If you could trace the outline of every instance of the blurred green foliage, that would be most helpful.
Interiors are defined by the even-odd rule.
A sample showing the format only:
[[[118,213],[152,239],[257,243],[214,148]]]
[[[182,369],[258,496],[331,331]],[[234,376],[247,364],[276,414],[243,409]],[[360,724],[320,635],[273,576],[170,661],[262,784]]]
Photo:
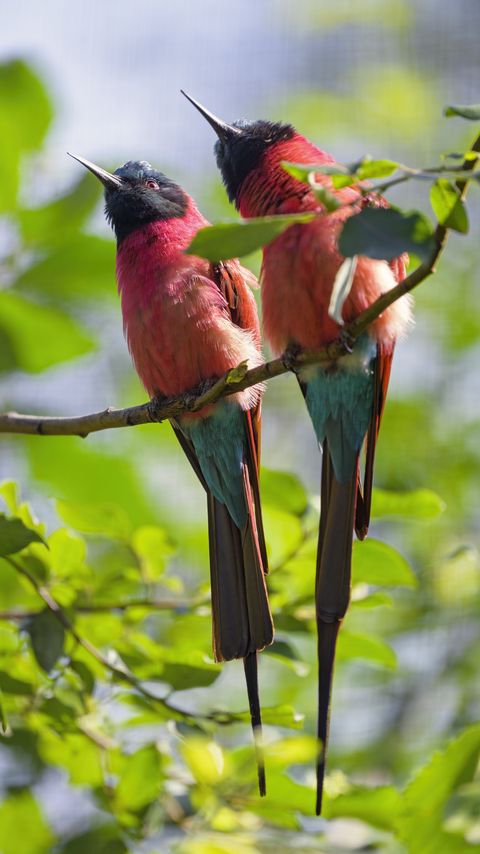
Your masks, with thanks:
[[[185,854],[252,854],[256,852],[369,850],[467,853],[480,841],[478,757],[480,753],[479,628],[480,574],[478,543],[480,463],[479,422],[472,395],[479,300],[474,260],[456,243],[434,281],[418,294],[418,325],[424,348],[404,393],[388,404],[377,458],[380,488],[374,493],[374,538],[355,544],[352,603],[339,643],[333,732],[323,820],[314,820],[315,641],[313,588],[318,502],[293,474],[264,469],[262,487],[271,571],[269,584],[277,629],[276,643],[262,655],[260,673],[266,730],[267,799],[258,798],[247,705],[238,661],[221,668],[212,659],[205,527],[165,488],[153,487],[146,470],[157,455],[167,473],[175,442],[166,427],[147,427],[82,442],[77,438],[2,437],[0,461],[14,461],[23,490],[43,521],[7,479],[0,488],[0,767],[4,768],[0,808],[1,854],[119,854],[144,850]],[[24,209],[18,193],[26,157],[41,149],[54,112],[41,81],[27,65],[16,60],[0,68],[0,126],[4,148],[0,166],[0,205],[11,236],[0,263],[0,367],[8,389],[2,404],[26,405],[14,381],[32,373],[30,385],[72,359],[72,369],[89,353],[103,354],[100,331],[113,313],[108,298],[115,292],[113,243],[87,233],[99,196],[95,182],[83,177],[68,193],[38,208]],[[338,133],[348,118],[348,104],[324,95],[297,98],[284,112],[308,134],[310,121],[335,114]],[[370,87],[372,128],[383,88],[391,93],[395,79],[384,72]],[[267,417],[292,421],[272,382],[266,405]],[[131,375],[113,387],[130,403],[140,390]],[[394,119],[416,139],[407,105]],[[54,811],[47,792],[52,781],[62,787]],[[426,126],[432,117],[432,99],[425,97]],[[395,91],[406,98],[405,70]],[[88,807],[75,817],[79,796]],[[417,388],[422,363],[426,387]]]

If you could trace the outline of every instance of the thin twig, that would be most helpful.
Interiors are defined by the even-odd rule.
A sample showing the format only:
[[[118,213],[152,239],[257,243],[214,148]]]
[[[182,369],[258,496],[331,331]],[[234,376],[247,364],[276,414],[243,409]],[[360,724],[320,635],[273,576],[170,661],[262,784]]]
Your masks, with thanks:
[[[209,603],[208,598],[190,599],[158,599],[154,600],[146,598],[122,602],[99,603],[85,604],[76,604],[71,607],[77,613],[110,613],[116,611],[124,612],[130,609],[139,608],[158,611],[169,610],[178,610],[191,609]],[[11,609],[9,610],[0,610],[0,620],[8,620],[21,622],[30,620],[41,612],[37,610],[21,610]]]
[[[34,576],[14,558],[7,555],[4,559],[20,574],[25,577],[50,611],[64,628],[83,649],[116,678],[120,681],[128,684],[146,699],[167,711],[171,719],[179,719],[188,723],[197,724],[202,721],[214,721],[220,724],[224,724],[240,720],[241,716],[234,713],[215,711],[207,715],[197,714],[183,711],[174,705],[170,704],[167,699],[161,698],[151,692],[141,684],[129,670],[114,663],[86,638],[81,635],[72,623],[65,612],[46,587],[38,582]]]
[[[244,373],[239,380],[232,382],[231,371],[219,378],[214,378],[206,389],[203,383],[201,390],[194,389],[173,399],[153,399],[146,403],[124,409],[109,408],[100,412],[76,417],[63,417],[28,415],[11,412],[0,415],[0,433],[50,435],[74,435],[85,437],[90,433],[102,430],[158,422],[190,412],[198,411],[224,397],[241,391],[307,365],[326,363],[330,364],[348,352],[348,343],[356,339],[394,302],[411,291],[435,272],[436,265],[444,249],[448,236],[448,229],[439,223],[434,231],[431,256],[391,290],[383,294],[354,320],[343,328],[341,338],[320,351],[303,351],[294,358],[283,356],[260,365]],[[462,199],[469,183],[465,173],[472,172],[478,160],[465,160],[461,170],[462,177],[455,182]],[[480,135],[472,146],[471,151],[480,152]]]

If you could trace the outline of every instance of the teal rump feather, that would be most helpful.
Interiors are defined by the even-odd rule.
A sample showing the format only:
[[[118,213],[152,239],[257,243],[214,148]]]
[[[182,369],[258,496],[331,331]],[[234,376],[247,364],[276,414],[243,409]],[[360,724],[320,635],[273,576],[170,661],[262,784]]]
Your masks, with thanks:
[[[182,429],[193,444],[201,470],[209,488],[216,499],[225,505],[238,528],[245,528],[248,514],[244,486],[244,467],[246,440],[243,410],[234,402],[221,401],[216,406],[214,412],[206,417],[188,421],[183,420]]]
[[[326,438],[336,478],[340,483],[347,483],[351,478],[356,464],[356,460],[369,425],[372,414],[374,382],[373,371],[376,348],[375,342],[367,336],[362,336],[355,346],[352,356],[346,357],[343,365],[325,369],[319,366],[306,382],[306,403],[320,446]]]

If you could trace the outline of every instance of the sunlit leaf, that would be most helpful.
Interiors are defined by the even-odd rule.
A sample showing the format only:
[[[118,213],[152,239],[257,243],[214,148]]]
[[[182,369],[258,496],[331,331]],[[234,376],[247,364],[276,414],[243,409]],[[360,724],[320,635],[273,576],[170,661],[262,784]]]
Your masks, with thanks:
[[[473,779],[480,755],[480,725],[476,724],[467,728],[442,751],[437,752],[406,787],[402,794],[402,811],[396,823],[400,838],[409,847],[413,846],[426,854],[435,854],[440,851],[462,852],[466,850],[464,841],[442,830],[443,811],[448,800],[455,790],[463,783]]]
[[[280,471],[276,471],[262,467],[261,472],[261,488],[262,502],[281,509],[299,516],[303,515],[307,507],[308,497],[304,488],[298,477],[291,473]]]
[[[59,515],[70,526],[83,533],[98,534],[121,539],[126,539],[131,531],[131,523],[124,509],[114,504],[100,504],[93,502],[82,504],[64,500],[58,500],[56,504]]]
[[[27,790],[21,790],[9,794],[0,805],[0,849],[3,854],[50,854],[54,843],[54,837],[33,795]]]
[[[310,222],[315,214],[301,213],[265,217],[226,223],[221,223],[203,228],[199,230],[186,250],[187,254],[197,255],[215,263],[220,261],[243,256],[269,243],[292,225]]]
[[[469,226],[468,216],[466,207],[460,196],[460,192],[453,183],[446,179],[438,179],[432,186],[430,192],[430,199],[433,210],[439,223],[447,228],[452,229],[461,233],[467,233]]]
[[[400,586],[413,587],[417,586],[417,580],[408,563],[402,555],[392,547],[378,540],[371,538],[362,542],[356,541],[353,546],[352,583],[365,582],[369,584],[384,586]]]
[[[273,568],[279,566],[293,554],[300,545],[302,540],[302,530],[299,518],[276,507],[266,504],[264,510],[263,514],[266,538],[270,564]]]
[[[63,768],[68,772],[71,782],[76,785],[82,785],[95,787],[100,786],[103,782],[102,753],[101,748],[81,732],[64,732],[60,735],[51,729],[43,728],[40,733],[39,752],[43,760],[49,764]]]
[[[406,492],[396,492],[375,488],[373,492],[372,505],[372,518],[378,518],[392,516],[412,517],[418,519],[434,519],[445,510],[445,505],[441,498],[434,492],[428,489],[422,489]]]
[[[395,653],[391,647],[382,639],[371,634],[364,634],[352,633],[344,629],[339,633],[337,647],[337,660],[345,660],[360,659],[369,663],[390,669],[395,669],[397,661]]]
[[[250,843],[243,839],[238,839],[230,835],[217,833],[215,834],[208,834],[196,835],[181,842],[177,848],[177,854],[260,854],[258,847],[252,842]]]
[[[161,758],[155,745],[147,745],[126,758],[125,765],[119,779],[115,794],[117,809],[135,812],[151,802],[158,796],[163,775]]]
[[[3,481],[0,485],[0,495],[3,499],[7,507],[12,514],[16,513],[18,505],[18,495],[17,484],[13,481]]]
[[[324,817],[330,819],[343,817],[348,818],[356,818],[383,829],[393,831],[394,823],[401,806],[401,794],[391,786],[381,786],[376,788],[354,788],[333,798],[326,795],[324,799]]]
[[[188,766],[196,781],[201,784],[213,785],[219,781],[223,776],[225,772],[225,759],[224,754],[219,745],[215,742],[200,738],[192,737],[187,740],[182,746],[182,754]]]
[[[144,580],[151,581],[157,580],[163,573],[165,569],[167,559],[174,552],[174,547],[166,532],[161,528],[154,526],[143,526],[135,531],[132,536],[132,545],[140,561],[141,572]]]
[[[355,173],[360,180],[364,180],[378,178],[387,177],[389,176],[398,169],[400,164],[395,161],[387,159],[370,159],[369,157],[365,157],[357,166]]]

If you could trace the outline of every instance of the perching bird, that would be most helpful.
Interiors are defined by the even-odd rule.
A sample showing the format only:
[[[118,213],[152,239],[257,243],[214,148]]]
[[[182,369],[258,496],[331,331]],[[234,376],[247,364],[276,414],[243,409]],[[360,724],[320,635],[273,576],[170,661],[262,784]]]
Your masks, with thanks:
[[[346,206],[328,214],[309,186],[292,177],[282,168],[282,161],[306,164],[333,164],[334,159],[297,132],[291,125],[266,121],[224,123],[187,95],[218,135],[214,152],[229,198],[244,217],[311,211],[318,215],[309,223],[294,225],[264,248],[261,279],[264,333],[275,353],[299,348],[317,350],[338,339],[342,327],[328,314],[334,279],[344,259],[338,249],[338,238],[345,220],[367,204],[386,206],[385,200],[377,196],[366,198],[354,187],[335,190],[329,177],[319,173],[315,178]],[[320,815],[328,736],[331,687],[337,634],[349,602],[353,529],[361,540],[366,536],[369,524],[375,447],[383,410],[396,338],[404,334],[411,320],[410,297],[404,297],[386,310],[354,344],[351,352],[327,367],[313,366],[299,370],[298,378],[318,440],[323,449],[320,522],[316,572],[316,604],[319,667],[317,789],[316,813]],[[351,291],[343,306],[343,320],[347,323],[405,276],[406,255],[389,262],[358,257]],[[366,439],[365,468],[362,487],[359,470],[359,456]]]
[[[255,300],[249,286],[257,284],[255,278],[235,260],[217,266],[183,252],[199,228],[208,224],[190,196],[178,185],[144,161],[127,163],[112,174],[80,157],[74,157],[100,180],[105,189],[105,211],[118,239],[116,267],[125,334],[137,373],[149,395],[176,396],[198,387],[209,378],[219,377],[246,360],[250,368],[261,363],[260,334]],[[171,422],[178,439],[207,494],[210,556],[214,656],[218,662],[243,657],[252,725],[257,734],[262,726],[257,677],[257,652],[273,642],[273,628],[265,581],[267,562],[258,484],[262,387],[256,386],[221,400],[195,413],[185,413]],[[260,747],[257,753],[260,794],[265,794],[265,776]]]

